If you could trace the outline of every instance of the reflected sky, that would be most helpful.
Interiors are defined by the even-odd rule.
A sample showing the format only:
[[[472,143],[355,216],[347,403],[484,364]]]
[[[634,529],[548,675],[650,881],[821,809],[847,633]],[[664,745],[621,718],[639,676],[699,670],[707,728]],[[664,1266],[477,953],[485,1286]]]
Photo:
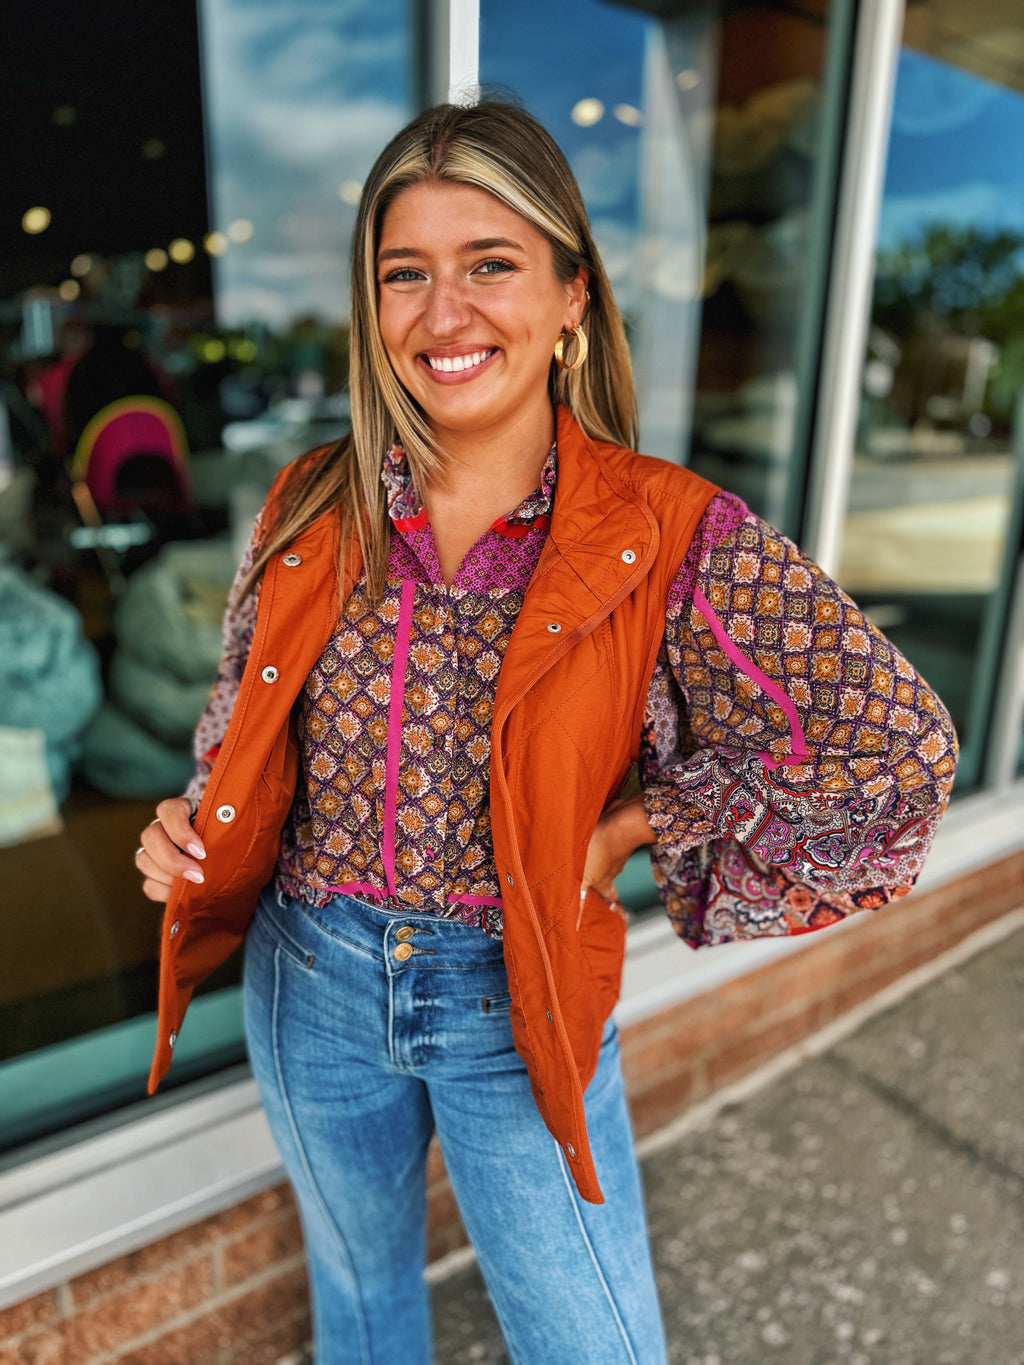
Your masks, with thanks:
[[[338,196],[342,184],[359,184],[383,143],[409,118],[410,28],[405,0],[200,0],[214,227],[245,218],[256,224],[252,241],[234,247],[215,263],[218,313],[228,325],[256,317],[281,327],[303,311],[338,321],[348,316],[346,261],[355,209]],[[547,0],[521,0],[515,6],[484,0],[481,9],[481,79],[486,89],[515,94],[552,131],[569,156],[617,284],[625,286],[637,219],[639,130],[615,117],[616,105],[643,108],[645,34],[651,20],[633,10],[596,0],[558,6]],[[899,66],[878,245],[884,251],[918,236],[935,222],[989,229],[1024,230],[1024,96],[908,48],[902,50]],[[597,97],[604,109],[597,121],[583,127],[572,118],[577,102]]]
[[[597,0],[576,0],[571,4],[553,4],[548,0],[520,0],[513,5],[495,0],[481,0],[481,81],[487,93],[510,93],[519,98],[561,144],[576,174],[592,217],[604,217],[631,227],[637,216],[637,130],[615,116],[617,104],[642,109],[645,36],[650,20],[637,12]],[[597,122],[583,127],[573,121],[572,112],[580,101],[598,98],[604,110]]]
[[[381,147],[410,115],[410,16],[405,0],[200,0],[205,108],[214,227],[222,230],[240,218],[256,225],[251,242],[233,246],[214,263],[218,319],[226,327],[258,319],[279,330],[305,312],[336,322],[348,318],[347,257],[356,208],[350,201]],[[635,12],[592,0],[557,7],[544,0],[524,0],[513,7],[483,1],[481,81],[518,98],[551,130],[570,156],[613,275],[626,276],[633,253],[638,191],[638,128],[616,116],[642,106],[645,30],[651,21]],[[577,102],[599,95],[604,112],[587,127],[572,121]],[[551,81],[551,54],[558,54],[559,79]],[[547,53],[538,61],[538,35],[543,35]]]
[[[919,239],[928,227],[939,223],[991,231],[1002,229],[1024,232],[1024,96],[911,49],[903,49],[899,62],[878,245],[882,252]]]
[[[342,185],[361,182],[382,146],[409,117],[410,66],[408,8],[404,0],[200,0],[204,96],[214,226],[221,228],[240,218],[254,223],[252,240],[232,248],[215,263],[216,306],[220,323],[229,326],[256,319],[281,329],[306,312],[334,322],[348,317],[347,257],[356,208],[338,196]]]

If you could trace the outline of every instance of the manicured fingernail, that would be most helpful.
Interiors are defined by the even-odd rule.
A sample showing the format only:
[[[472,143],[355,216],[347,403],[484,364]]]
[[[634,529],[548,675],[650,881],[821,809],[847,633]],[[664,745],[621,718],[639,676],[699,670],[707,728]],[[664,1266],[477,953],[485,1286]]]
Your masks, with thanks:
[[[206,855],[205,848],[196,842],[191,842],[186,846],[189,853],[197,859],[205,859]]]
[[[184,878],[194,883],[199,884],[204,883],[205,879],[203,874],[199,871],[189,869],[182,874]]]

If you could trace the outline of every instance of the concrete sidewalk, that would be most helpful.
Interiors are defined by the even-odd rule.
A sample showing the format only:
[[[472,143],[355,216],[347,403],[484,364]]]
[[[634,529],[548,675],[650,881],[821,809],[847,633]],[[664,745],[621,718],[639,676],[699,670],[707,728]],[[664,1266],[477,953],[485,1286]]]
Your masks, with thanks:
[[[942,975],[822,1052],[719,1111],[702,1128],[692,1125],[645,1158],[643,1168],[656,1266],[672,1365],[1024,1365],[1024,931],[1015,933]],[[434,1292],[437,1365],[494,1365],[507,1359],[478,1273],[471,1267],[440,1282]],[[530,1365],[586,1365],[583,1353],[578,1361],[543,1361]]]

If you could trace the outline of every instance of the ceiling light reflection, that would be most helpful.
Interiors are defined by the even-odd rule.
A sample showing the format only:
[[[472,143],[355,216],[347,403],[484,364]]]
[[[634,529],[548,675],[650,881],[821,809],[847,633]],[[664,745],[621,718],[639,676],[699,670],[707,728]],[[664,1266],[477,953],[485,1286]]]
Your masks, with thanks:
[[[596,98],[589,97],[580,100],[572,107],[571,116],[573,122],[582,127],[589,127],[594,125],[602,119],[605,109],[603,102]]]
[[[28,235],[36,235],[46,230],[50,225],[52,219],[49,209],[41,206],[34,206],[26,211],[22,219],[22,228]]]

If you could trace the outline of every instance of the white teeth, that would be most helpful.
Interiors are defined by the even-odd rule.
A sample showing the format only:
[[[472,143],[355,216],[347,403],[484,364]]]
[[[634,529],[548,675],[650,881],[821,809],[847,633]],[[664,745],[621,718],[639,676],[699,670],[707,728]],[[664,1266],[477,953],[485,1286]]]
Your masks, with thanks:
[[[447,372],[461,372],[476,367],[492,354],[491,349],[462,356],[436,358],[431,356],[426,357],[432,369]]]

